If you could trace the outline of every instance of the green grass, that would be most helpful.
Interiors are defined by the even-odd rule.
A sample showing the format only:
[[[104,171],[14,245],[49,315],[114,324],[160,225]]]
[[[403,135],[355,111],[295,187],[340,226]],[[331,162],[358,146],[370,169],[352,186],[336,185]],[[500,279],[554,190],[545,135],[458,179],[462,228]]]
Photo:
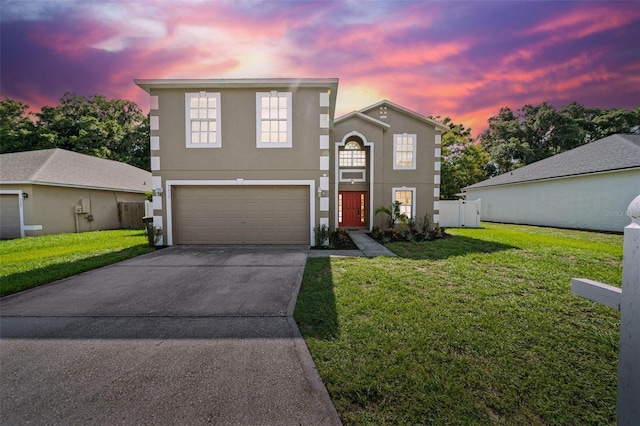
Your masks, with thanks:
[[[400,258],[313,258],[308,260],[295,316],[322,378],[345,425],[378,424],[443,424],[574,425],[615,423],[619,312],[571,294],[570,279],[581,277],[621,286],[623,236],[544,228],[484,223],[481,229],[447,229],[453,237],[428,243],[394,243],[388,245]]]
[[[98,231],[86,233],[52,235],[37,237],[30,237],[12,240],[0,241],[0,297],[57,280],[143,254],[154,250],[149,247],[144,231],[136,230],[116,230],[114,231]]]

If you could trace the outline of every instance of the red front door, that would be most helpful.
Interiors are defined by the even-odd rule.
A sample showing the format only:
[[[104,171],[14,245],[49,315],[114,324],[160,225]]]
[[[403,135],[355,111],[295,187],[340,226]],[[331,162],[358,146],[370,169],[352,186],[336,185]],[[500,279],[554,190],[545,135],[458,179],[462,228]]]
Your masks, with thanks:
[[[347,192],[339,192],[339,226],[366,226],[366,221],[365,192],[356,192],[351,191]]]

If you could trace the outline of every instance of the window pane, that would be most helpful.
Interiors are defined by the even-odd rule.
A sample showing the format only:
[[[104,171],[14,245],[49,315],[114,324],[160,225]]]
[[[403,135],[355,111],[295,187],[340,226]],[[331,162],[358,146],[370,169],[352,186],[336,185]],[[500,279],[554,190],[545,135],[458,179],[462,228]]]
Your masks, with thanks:
[[[270,141],[270,133],[264,132],[262,132],[261,137],[261,141],[265,143],[271,142]]]
[[[282,109],[287,109],[288,105],[287,104],[287,98],[283,96],[284,97],[279,97],[279,108]]]
[[[201,108],[206,108],[207,104],[207,98],[198,98],[198,107]]]
[[[279,133],[279,138],[278,142],[284,143],[287,142],[287,134],[286,132],[282,133],[283,132]]]
[[[198,106],[198,98],[192,98],[194,97],[190,98],[190,107],[191,109],[199,107]]]
[[[269,105],[271,109],[277,109],[278,107],[278,98],[276,97],[273,97],[269,98]]]
[[[206,118],[212,119],[216,119],[216,109],[208,109],[208,117]]]
[[[208,135],[208,142],[211,143],[215,143],[216,141],[216,132],[209,132]]]
[[[286,132],[287,130],[287,122],[285,121],[279,121],[278,124],[278,130],[281,132]]]
[[[191,124],[191,128],[192,132],[196,132],[199,131],[200,127],[200,123],[196,121],[192,121]]]
[[[207,105],[210,108],[216,108],[217,104],[217,99],[214,97],[210,97],[206,99],[208,100]]]
[[[269,108],[269,98],[268,96],[266,97],[262,97],[261,100],[261,107],[262,109]]]
[[[270,110],[268,109],[263,108],[261,112],[261,118],[264,119],[269,119],[270,117]]]
[[[195,144],[200,143],[200,133],[196,132],[192,132],[191,138],[191,142]]]

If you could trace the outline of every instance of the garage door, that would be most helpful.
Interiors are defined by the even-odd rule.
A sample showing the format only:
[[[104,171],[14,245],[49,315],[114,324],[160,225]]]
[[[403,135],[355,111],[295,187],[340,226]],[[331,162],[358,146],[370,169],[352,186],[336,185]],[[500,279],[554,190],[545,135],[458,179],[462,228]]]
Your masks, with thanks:
[[[309,186],[304,186],[177,186],[172,189],[173,236],[175,244],[310,244],[309,205]]]
[[[21,238],[20,217],[19,199],[17,194],[0,194],[0,239]]]

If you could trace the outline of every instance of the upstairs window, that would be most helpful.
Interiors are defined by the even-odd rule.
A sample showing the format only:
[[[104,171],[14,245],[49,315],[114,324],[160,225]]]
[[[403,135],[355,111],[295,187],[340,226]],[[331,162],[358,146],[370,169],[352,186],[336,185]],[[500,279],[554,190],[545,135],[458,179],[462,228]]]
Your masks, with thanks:
[[[339,167],[366,167],[366,153],[358,142],[354,141],[348,141],[345,145],[343,149],[339,151]]]
[[[217,148],[221,147],[221,138],[219,118],[220,108],[220,93],[202,92],[185,94],[186,112],[186,146],[189,148]]]
[[[259,148],[288,148],[292,147],[292,94],[289,92],[259,92],[256,96],[256,111],[257,141],[256,146]]]
[[[394,169],[416,169],[416,134],[408,134],[398,134],[394,135],[394,151],[393,155]]]

